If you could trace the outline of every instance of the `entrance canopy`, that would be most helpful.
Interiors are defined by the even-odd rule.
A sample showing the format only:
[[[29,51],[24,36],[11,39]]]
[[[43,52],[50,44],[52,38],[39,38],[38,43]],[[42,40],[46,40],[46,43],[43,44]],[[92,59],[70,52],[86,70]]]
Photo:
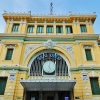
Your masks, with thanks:
[[[21,80],[21,83],[24,88],[28,91],[71,91],[73,89],[76,82],[73,80],[64,80],[66,79],[60,80],[46,80],[48,79],[44,80],[34,79],[36,80]]]

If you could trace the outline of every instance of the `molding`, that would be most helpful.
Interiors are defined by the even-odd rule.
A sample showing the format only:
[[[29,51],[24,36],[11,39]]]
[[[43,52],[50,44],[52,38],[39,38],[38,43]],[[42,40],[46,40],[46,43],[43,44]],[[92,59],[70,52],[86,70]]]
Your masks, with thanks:
[[[75,71],[81,71],[85,70],[90,71],[94,71],[94,70],[96,71],[100,71],[100,65],[96,66],[92,67],[94,66],[87,66],[89,67],[85,66],[79,67],[81,66],[74,68],[70,68],[70,71],[74,72]]]
[[[38,35],[32,35],[30,36],[26,34],[20,34],[22,33],[18,34],[9,34],[3,33],[5,34],[0,34],[0,39],[3,40],[16,40],[31,41],[46,41],[50,39],[52,39],[52,41],[80,41],[89,40],[87,41],[94,40],[98,40],[99,39],[99,35],[97,34],[78,34],[64,35],[59,35],[61,36],[57,35],[42,35],[44,34]]]
[[[3,15],[3,17],[5,20],[6,21],[9,19],[14,19],[12,20],[19,19],[19,20],[22,19],[31,20],[29,19],[33,20],[37,21],[35,20],[40,20],[41,19],[45,21],[45,20],[48,21],[48,19],[55,21],[58,20],[66,21],[67,19],[67,21],[71,19],[72,21],[75,20],[79,20],[83,19],[87,20],[88,19],[92,20],[92,22],[94,22],[96,18],[96,14],[95,13],[87,14],[73,13],[71,12],[65,15],[55,15],[57,14],[49,15],[50,14],[45,15],[41,14],[43,15],[40,14],[36,15],[32,15],[30,11],[28,12],[22,12],[24,13],[16,12],[18,13],[14,12],[9,12],[5,11]]]
[[[20,66],[21,67],[17,66],[19,67],[14,66],[4,65],[0,65],[0,70],[13,70],[11,69],[19,71],[24,71],[28,72],[29,69],[28,68],[24,68]]]

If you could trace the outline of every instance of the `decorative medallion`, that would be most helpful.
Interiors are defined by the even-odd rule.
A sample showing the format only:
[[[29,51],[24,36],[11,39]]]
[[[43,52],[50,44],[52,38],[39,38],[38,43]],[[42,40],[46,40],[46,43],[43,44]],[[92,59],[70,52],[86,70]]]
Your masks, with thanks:
[[[55,48],[53,47],[56,46],[56,43],[54,42],[50,39],[48,41],[44,43],[44,46],[48,48],[49,49]]]

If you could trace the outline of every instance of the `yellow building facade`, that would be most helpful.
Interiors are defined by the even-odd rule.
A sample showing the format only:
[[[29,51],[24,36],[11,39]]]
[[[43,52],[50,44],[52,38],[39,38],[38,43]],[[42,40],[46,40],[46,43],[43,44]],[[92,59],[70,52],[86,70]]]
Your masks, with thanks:
[[[100,43],[100,35],[94,33],[93,25],[96,18],[96,14],[72,14],[63,16],[51,15],[32,15],[29,13],[12,13],[4,12],[3,17],[6,22],[5,32],[2,34],[0,34],[0,100],[100,100]]]

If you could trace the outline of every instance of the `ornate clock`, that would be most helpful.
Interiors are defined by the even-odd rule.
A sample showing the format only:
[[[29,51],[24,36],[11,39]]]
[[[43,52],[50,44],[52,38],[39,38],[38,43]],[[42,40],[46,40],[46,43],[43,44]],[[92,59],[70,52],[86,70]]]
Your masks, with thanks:
[[[50,61],[46,61],[43,66],[43,71],[50,74],[51,72],[52,74],[55,70],[55,66],[56,67],[54,62]]]

